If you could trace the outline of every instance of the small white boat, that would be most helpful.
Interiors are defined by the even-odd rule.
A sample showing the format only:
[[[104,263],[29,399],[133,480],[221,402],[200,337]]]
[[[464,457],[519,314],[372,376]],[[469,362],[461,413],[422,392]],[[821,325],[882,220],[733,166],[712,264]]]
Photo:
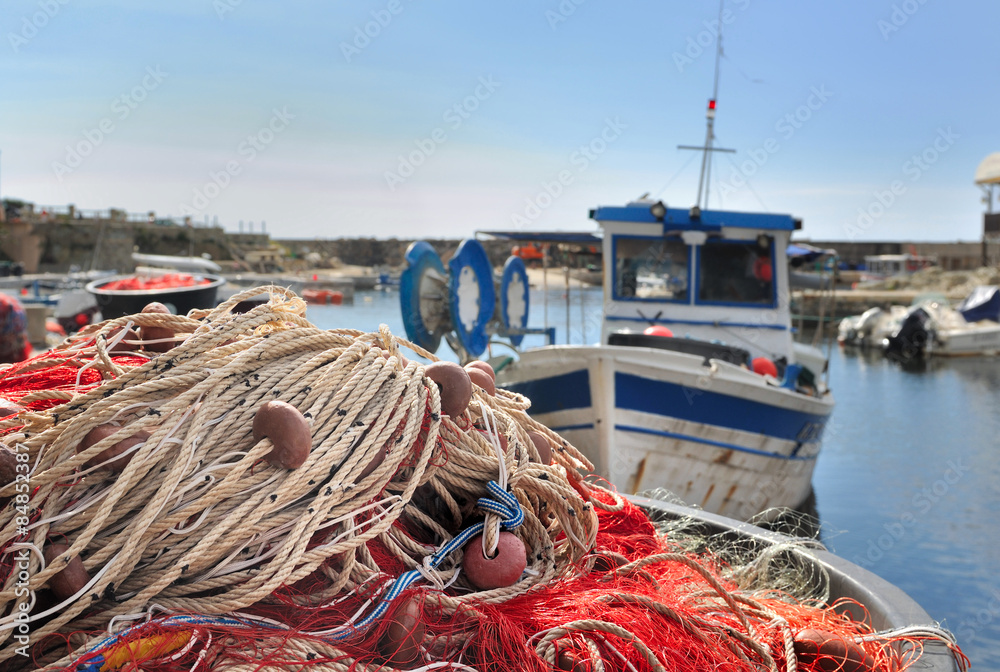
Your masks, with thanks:
[[[130,256],[137,265],[158,268],[174,269],[180,272],[197,273],[218,273],[222,270],[220,266],[206,257],[182,256],[147,254],[135,252]]]
[[[590,214],[604,228],[605,296],[601,343],[593,346],[548,346],[527,350],[497,374],[498,383],[533,400],[530,414],[575,444],[620,491],[634,493],[665,486],[687,502],[724,515],[745,519],[771,507],[797,507],[807,498],[823,432],[834,402],[822,379],[827,362],[821,351],[792,342],[786,245],[796,223],[790,216],[733,212],[668,209],[658,202],[638,201],[622,207],[601,207]],[[650,325],[671,329],[676,336],[659,336],[642,333]],[[772,376],[753,372],[751,364],[770,363]]]
[[[886,309],[877,307],[870,308],[860,315],[849,316],[842,319],[839,325],[837,338],[839,345],[865,348],[881,348],[886,338],[892,335],[897,331],[910,310],[909,306],[893,305]]]
[[[977,288],[954,310],[944,301],[923,302],[909,311],[897,330],[884,341],[885,354],[891,358],[903,361],[935,356],[995,356],[1000,354],[1000,288],[993,286],[982,286]]]

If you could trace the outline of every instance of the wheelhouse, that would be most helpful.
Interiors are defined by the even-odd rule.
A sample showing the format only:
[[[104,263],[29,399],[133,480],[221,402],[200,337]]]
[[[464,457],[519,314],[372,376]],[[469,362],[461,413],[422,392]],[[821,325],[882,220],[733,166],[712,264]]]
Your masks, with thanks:
[[[610,334],[622,331],[641,331],[650,325],[661,324],[671,329],[676,336],[721,341],[749,350],[754,356],[784,357],[793,362],[786,255],[781,254],[799,223],[790,216],[719,211],[706,211],[665,208],[661,203],[638,201],[623,207],[599,207],[590,214],[604,229],[605,281],[605,303],[602,342],[609,343]]]

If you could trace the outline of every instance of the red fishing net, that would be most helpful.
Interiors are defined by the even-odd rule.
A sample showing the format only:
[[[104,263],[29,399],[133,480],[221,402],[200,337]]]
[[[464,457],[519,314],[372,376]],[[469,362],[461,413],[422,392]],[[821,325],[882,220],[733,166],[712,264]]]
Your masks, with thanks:
[[[100,289],[111,291],[168,289],[210,284],[211,280],[200,277],[196,277],[188,274],[169,273],[159,276],[132,276],[110,282],[101,286]]]
[[[574,672],[719,671],[901,672],[918,660],[924,640],[945,641],[961,667],[968,663],[948,636],[930,628],[875,632],[862,604],[817,602],[814,591],[752,580],[740,568],[758,562],[756,554],[731,552],[734,536],[712,535],[696,525],[670,525],[558,461],[542,464],[523,450],[527,418],[481,397],[479,417],[442,418],[437,390],[419,377],[420,369],[368,344],[368,336],[344,334],[342,354],[304,359],[294,366],[305,396],[334,378],[307,378],[329,361],[352,363],[340,381],[377,380],[385,384],[351,407],[346,396],[311,407],[315,424],[370,409],[374,422],[344,420],[328,445],[356,433],[347,455],[295,481],[296,471],[267,469],[237,412],[293,385],[287,370],[268,379],[265,357],[298,357],[302,347],[293,328],[245,341],[230,340],[240,324],[221,321],[163,354],[121,355],[87,345],[112,343],[115,326],[81,337],[79,343],[0,370],[0,396],[30,411],[0,422],[20,442],[39,441],[32,458],[43,464],[53,444],[33,427],[53,432],[75,421],[80,430],[61,439],[65,452],[50,458],[53,485],[17,495],[11,505],[24,507],[18,526],[41,529],[35,544],[65,559],[69,544],[82,545],[95,583],[109,560],[104,542],[79,541],[80,531],[102,511],[108,522],[100,532],[139,559],[104,589],[90,595],[90,574],[60,599],[39,578],[31,613],[35,632],[62,617],[60,604],[74,604],[76,617],[24,647],[38,667],[79,672],[207,672],[211,670],[311,670],[448,669],[486,672],[564,670]],[[90,425],[79,420],[84,411],[96,408],[108,418],[126,418],[166,437],[148,444],[124,472],[81,477],[83,457],[76,443]],[[482,520],[492,515],[525,541],[528,568],[510,589],[475,590],[461,560],[481,547],[468,535],[488,532]],[[300,488],[267,519],[226,529],[247,538],[189,574],[171,555],[195,530],[220,547],[227,541],[212,535],[245,488],[261,489],[256,510],[285,496],[291,487]],[[233,610],[226,597],[259,578],[262,566],[294,545],[302,572],[274,582]],[[0,583],[13,594],[26,543],[0,538]],[[129,548],[129,542],[145,533],[126,513],[148,509],[177,519],[153,521],[155,553]],[[219,383],[177,410],[171,421],[156,429],[161,411],[182,403],[186,379]],[[303,523],[335,489],[357,495],[311,528]],[[262,309],[232,318],[261,326],[288,315]],[[177,489],[162,485],[174,467],[189,461],[190,480]],[[162,591],[134,609],[122,603],[162,579]],[[211,397],[229,399],[221,413],[198,416]],[[203,463],[195,452],[214,442],[227,447]],[[16,603],[0,601],[0,624],[14,620]],[[205,510],[194,506],[200,489],[219,495]],[[377,453],[355,453],[354,449],[377,432]],[[26,669],[27,659],[8,657],[2,669]],[[242,474],[238,455],[247,457],[245,486],[226,474]],[[347,463],[359,465],[350,478],[337,476]],[[572,448],[550,433],[556,453]],[[302,328],[302,338],[335,338]],[[131,388],[128,373],[149,374]],[[798,559],[818,571],[807,549]],[[378,471],[356,476],[368,460]],[[304,534],[281,536],[297,524]],[[5,493],[15,491],[12,470]],[[174,427],[197,427],[182,436]],[[146,397],[125,395],[141,387]],[[251,509],[239,509],[242,524]]]

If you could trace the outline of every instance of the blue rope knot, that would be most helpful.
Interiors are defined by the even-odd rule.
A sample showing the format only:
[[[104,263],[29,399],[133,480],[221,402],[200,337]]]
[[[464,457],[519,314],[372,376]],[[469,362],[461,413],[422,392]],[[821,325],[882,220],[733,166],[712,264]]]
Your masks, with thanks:
[[[481,508],[495,514],[501,518],[502,525],[508,529],[513,529],[521,525],[524,520],[524,514],[516,497],[511,493],[505,490],[495,481],[490,480],[487,484],[487,489],[492,497],[481,497],[476,504]]]
[[[103,656],[98,655],[97,657],[87,662],[79,663],[74,668],[76,672],[99,672],[101,668],[106,662]]]

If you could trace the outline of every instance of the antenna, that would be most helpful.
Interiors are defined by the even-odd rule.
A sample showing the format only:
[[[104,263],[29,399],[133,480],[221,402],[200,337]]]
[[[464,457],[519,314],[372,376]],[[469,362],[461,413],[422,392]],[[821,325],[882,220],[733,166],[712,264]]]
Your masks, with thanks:
[[[697,207],[707,209],[708,205],[712,152],[718,152],[735,153],[736,150],[713,147],[714,139],[714,122],[718,92],[720,69],[720,63],[722,52],[722,20],[724,0],[720,0],[718,24],[719,29],[717,43],[714,75],[713,94],[708,104],[708,108],[706,113],[707,123],[706,140],[702,147],[679,145],[677,149],[684,149],[702,151],[703,155],[696,203]],[[702,205],[702,192],[706,196]]]

